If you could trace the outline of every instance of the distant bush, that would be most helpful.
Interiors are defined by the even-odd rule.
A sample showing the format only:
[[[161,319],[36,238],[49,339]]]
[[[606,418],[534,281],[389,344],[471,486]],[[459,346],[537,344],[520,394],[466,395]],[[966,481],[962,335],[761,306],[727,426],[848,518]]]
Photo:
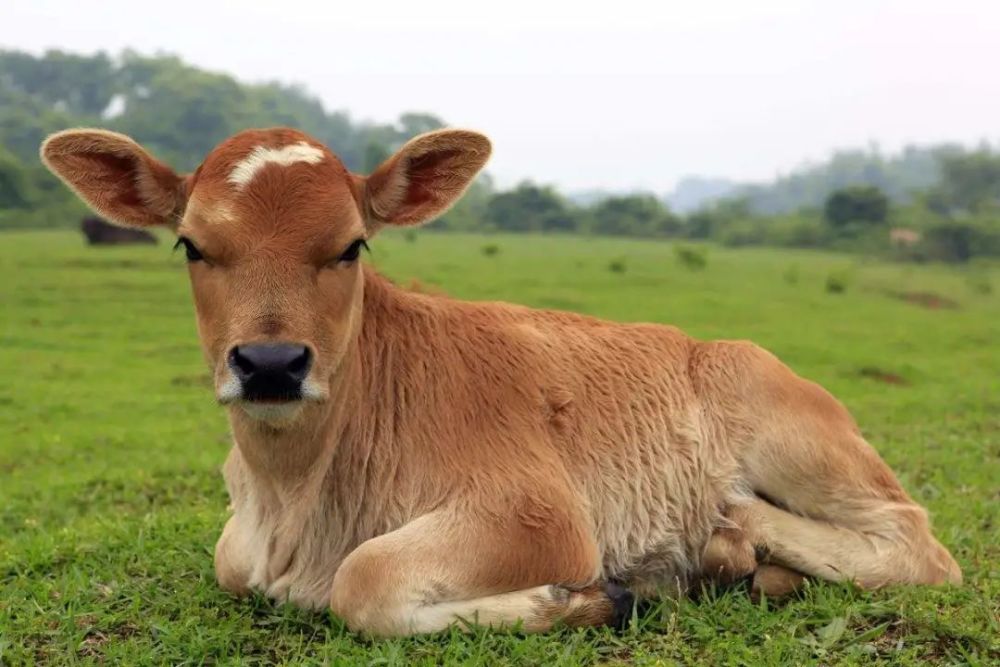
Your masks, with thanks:
[[[587,228],[594,233],[607,235],[650,237],[676,235],[681,227],[680,220],[670,212],[660,200],[649,194],[635,194],[610,197],[594,204],[587,213]]]
[[[752,216],[715,223],[710,237],[726,246],[737,247],[756,245],[765,245],[787,247],[816,248],[827,246],[836,235],[827,227],[822,224],[816,215],[801,213],[781,216]]]
[[[885,194],[878,188],[870,185],[857,185],[843,188],[830,194],[824,205],[824,218],[831,226],[842,229],[853,223],[859,223],[871,225],[877,225],[885,222],[889,212],[889,201]]]
[[[827,293],[837,294],[846,292],[849,282],[849,274],[845,271],[834,271],[827,275],[825,285],[825,289]]]
[[[484,222],[493,229],[510,232],[551,231],[578,231],[578,220],[571,206],[553,188],[525,182],[510,190],[496,193],[488,200],[484,212]]]
[[[413,229],[406,229],[403,233],[403,237],[406,242],[412,243],[417,240],[417,231]]]
[[[82,218],[89,212],[86,206],[78,201],[60,201],[45,207],[28,210],[14,209],[0,209],[0,231],[18,229],[34,229],[79,228]]]
[[[616,273],[624,273],[626,270],[626,263],[624,258],[618,258],[611,261],[608,266],[609,271]]]
[[[944,222],[933,225],[925,232],[921,248],[929,259],[950,262],[967,262],[972,256],[977,233],[973,226],[966,224],[950,222]]]
[[[704,269],[707,265],[707,254],[704,249],[685,245],[676,245],[674,248],[675,257],[679,264],[690,270],[699,270]]]
[[[777,218],[767,229],[764,242],[768,244],[787,247],[814,248],[822,247],[829,243],[830,233],[828,229],[823,226],[817,218],[797,215]]]
[[[765,222],[759,219],[741,219],[725,225],[718,234],[718,239],[724,246],[737,247],[764,244],[767,235]]]
[[[494,243],[490,243],[482,246],[481,251],[484,256],[491,257],[499,254],[500,250],[500,246]]]

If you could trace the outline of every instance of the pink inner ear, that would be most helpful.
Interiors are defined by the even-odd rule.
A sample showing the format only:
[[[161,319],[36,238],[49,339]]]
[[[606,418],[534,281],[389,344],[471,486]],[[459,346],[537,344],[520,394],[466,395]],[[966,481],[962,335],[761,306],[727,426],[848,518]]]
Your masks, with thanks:
[[[435,151],[421,155],[410,160],[408,167],[409,184],[405,199],[405,206],[417,207],[439,199],[441,190],[449,190],[447,180],[443,183],[441,177],[446,175],[442,169],[446,163],[462,156],[463,152],[457,149]],[[461,165],[455,165],[452,169],[456,167],[461,169]]]
[[[117,156],[105,153],[93,153],[88,155],[91,160],[100,164],[105,171],[104,178],[115,183],[112,188],[114,201],[122,206],[131,207],[138,207],[144,204],[136,186],[136,164],[133,158]]]
[[[102,197],[110,203],[130,208],[140,207],[143,203],[135,183],[136,173],[136,164],[133,158],[116,155],[104,152],[87,152],[67,155],[63,159],[89,183],[91,188],[100,189]]]

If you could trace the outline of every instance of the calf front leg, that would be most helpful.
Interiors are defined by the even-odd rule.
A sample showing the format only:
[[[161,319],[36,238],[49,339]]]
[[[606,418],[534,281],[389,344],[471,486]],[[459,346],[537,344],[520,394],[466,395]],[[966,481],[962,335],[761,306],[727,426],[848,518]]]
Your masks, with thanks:
[[[234,543],[237,526],[235,517],[230,517],[227,521],[222,534],[216,544],[214,558],[214,563],[217,580],[221,588],[235,595],[242,596],[250,592],[249,582],[251,575],[251,564],[247,559],[243,549]]]
[[[560,623],[572,626],[618,625],[631,614],[633,598],[625,589],[598,581],[600,566],[596,545],[582,525],[550,507],[551,512],[540,523],[536,515],[528,525],[515,515],[501,520],[466,511],[460,515],[444,511],[425,515],[397,530],[364,542],[344,560],[336,572],[331,593],[331,608],[352,630],[378,636],[400,636],[436,632],[458,623],[463,627],[477,625],[504,628],[518,627],[527,632],[545,631]]]

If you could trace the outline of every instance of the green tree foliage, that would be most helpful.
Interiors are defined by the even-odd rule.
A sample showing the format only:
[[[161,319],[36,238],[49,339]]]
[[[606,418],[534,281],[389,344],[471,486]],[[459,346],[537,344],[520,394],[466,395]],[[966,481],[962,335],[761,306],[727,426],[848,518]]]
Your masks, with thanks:
[[[652,195],[637,195],[611,197],[597,203],[590,209],[590,231],[601,234],[635,236],[663,236],[676,234],[681,228],[680,220],[669,212],[662,202]]]
[[[1000,255],[1000,154],[987,146],[969,152],[951,144],[928,148],[909,148],[886,158],[876,149],[838,152],[824,164],[802,167],[770,184],[749,187],[723,181],[687,179],[672,200],[688,214],[681,219],[659,200],[647,194],[617,195],[599,190],[573,206],[552,188],[527,182],[498,193],[487,175],[480,176],[463,198],[431,226],[445,231],[578,232],[623,236],[710,239],[730,245],[769,245],[835,248],[852,251],[893,251],[897,257],[916,260],[964,261],[978,255]],[[99,126],[127,133],[179,170],[192,170],[220,140],[248,127],[290,126],[300,128],[331,147],[352,171],[368,174],[410,137],[445,126],[441,119],[428,113],[405,112],[393,123],[357,122],[344,111],[331,111],[305,89],[276,82],[245,84],[225,74],[199,69],[169,55],[148,56],[136,53],[81,55],[52,50],[41,56],[0,49],[0,229],[14,227],[75,226],[85,207],[38,163],[37,148],[47,134],[72,126]],[[888,226],[916,231],[920,243],[891,248]]]
[[[828,160],[820,164],[804,165],[766,185],[743,186],[729,195],[745,198],[751,211],[758,215],[771,215],[796,212],[804,208],[820,207],[833,192],[854,185],[870,185],[882,191],[894,202],[906,203],[915,192],[930,188],[940,181],[942,161],[949,156],[963,154],[962,148],[956,145],[945,144],[931,147],[908,146],[897,155],[886,158],[875,145],[866,150],[844,150],[835,152]]]
[[[17,158],[0,147],[0,209],[22,209],[28,207],[33,199],[27,171]]]
[[[535,231],[572,231],[577,229],[577,221],[565,202],[552,188],[538,186],[525,181],[512,190],[496,194],[490,199],[485,209],[485,220],[490,227],[497,230],[522,232]]]
[[[1000,209],[1000,154],[986,147],[973,152],[949,155],[941,159],[941,170],[942,176],[940,184],[931,190],[928,197],[932,208],[942,214],[961,212],[972,213]]]
[[[715,201],[689,215],[685,229],[685,235],[690,238],[699,239],[718,238],[726,228],[738,221],[747,220],[754,216],[750,211],[750,202],[745,198],[734,197]]]
[[[486,211],[493,194],[493,188],[492,181],[488,174],[481,174],[461,199],[439,219],[431,223],[430,228],[458,231],[472,231],[484,229],[486,222]]]
[[[393,124],[357,123],[343,111],[327,111],[318,100],[300,87],[273,83],[246,85],[227,75],[194,68],[174,56],[145,56],[128,50],[115,58],[103,53],[87,56],[50,51],[39,57],[18,51],[0,51],[0,145],[6,150],[0,157],[4,192],[0,210],[31,207],[36,215],[0,215],[0,226],[75,225],[78,208],[71,193],[42,168],[37,157],[39,145],[47,134],[72,126],[98,126],[126,133],[179,170],[192,170],[218,142],[247,127],[290,126],[300,128],[330,146],[352,171],[367,173],[413,135],[445,126],[441,119],[426,113],[405,113]],[[478,186],[479,200],[487,199],[488,180]]]
[[[860,185],[847,187],[836,191],[829,196],[824,205],[824,218],[831,225],[837,228],[844,228],[854,223],[877,225],[885,223],[889,212],[889,200],[881,190],[873,186]]]
[[[2,75],[2,89],[32,98],[46,107],[78,116],[97,117],[108,107],[112,98],[118,90],[114,64],[104,52],[89,56],[72,55],[54,49],[40,59],[26,53],[14,51],[0,51],[0,71]]]

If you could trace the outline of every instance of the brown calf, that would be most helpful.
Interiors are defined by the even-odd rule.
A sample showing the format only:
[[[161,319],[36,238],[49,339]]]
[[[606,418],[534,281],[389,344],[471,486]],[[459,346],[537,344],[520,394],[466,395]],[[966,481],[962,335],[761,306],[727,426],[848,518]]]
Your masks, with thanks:
[[[472,303],[403,291],[357,261],[360,249],[385,225],[416,225],[439,215],[460,196],[491,153],[487,138],[469,131],[439,131],[415,138],[367,178],[350,174],[330,151],[300,131],[275,129],[242,132],[214,149],[194,174],[179,176],[125,136],[98,130],[73,130],[50,136],[41,149],[45,163],[99,213],[124,226],[173,228],[187,252],[201,341],[236,440],[223,470],[234,509],[215,550],[220,585],[238,594],[253,589],[312,608],[330,605],[352,628],[381,636],[439,631],[458,621],[542,631],[556,624],[591,625],[612,622],[632,606],[621,584],[644,596],[687,585],[702,575],[733,579],[756,572],[755,589],[773,593],[792,587],[805,575],[875,587],[888,584],[960,582],[961,570],[929,530],[926,512],[911,500],[839,402],[817,385],[800,378],[769,353],[747,342],[697,342],[671,326],[623,324],[499,303]]]

